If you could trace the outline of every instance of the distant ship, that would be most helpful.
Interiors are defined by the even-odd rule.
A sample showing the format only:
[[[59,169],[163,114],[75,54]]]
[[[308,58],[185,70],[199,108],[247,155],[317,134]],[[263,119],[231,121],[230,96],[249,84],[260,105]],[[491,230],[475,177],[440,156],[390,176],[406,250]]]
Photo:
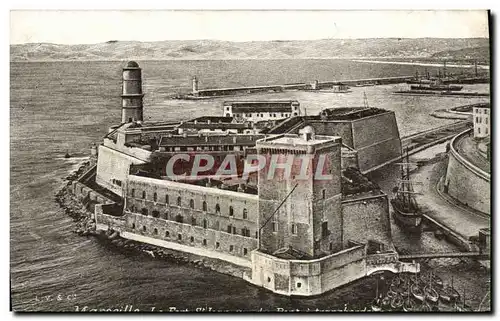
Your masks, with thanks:
[[[443,83],[433,82],[428,83],[426,82],[422,82],[418,84],[412,84],[410,87],[411,90],[421,90],[442,91],[458,91],[462,90],[463,86],[457,85],[441,84]]]
[[[403,226],[403,227],[413,231],[419,230],[422,222],[422,214],[415,197],[415,195],[420,193],[414,192],[412,180],[410,182],[408,155],[407,153],[404,163],[398,165],[402,165],[401,172],[401,178],[398,185],[394,189],[395,196],[390,201],[394,211],[394,219]]]
[[[316,91],[318,92],[339,93],[349,93],[353,91],[349,89],[351,88],[345,84],[340,83],[335,85],[334,84],[331,88],[325,89],[320,89]]]

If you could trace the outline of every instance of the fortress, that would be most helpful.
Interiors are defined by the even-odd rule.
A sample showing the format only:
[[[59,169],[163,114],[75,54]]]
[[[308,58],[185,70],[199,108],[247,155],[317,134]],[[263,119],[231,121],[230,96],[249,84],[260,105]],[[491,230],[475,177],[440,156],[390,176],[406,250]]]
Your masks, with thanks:
[[[301,116],[298,102],[252,103],[226,102],[221,116],[206,116],[179,123],[167,122],[148,123],[143,121],[142,69],[134,62],[129,62],[123,71],[122,114],[121,124],[110,128],[98,150],[94,185],[114,197],[99,202],[95,207],[96,229],[117,231],[124,238],[225,261],[239,267],[243,279],[279,294],[305,296],[318,295],[355,280],[381,271],[402,272],[419,272],[419,264],[401,262],[392,242],[387,195],[362,174],[400,156],[401,148],[394,113],[376,108],[345,108],[325,109],[319,116]],[[192,179],[169,176],[165,168],[169,160],[183,154],[189,156],[173,170],[184,174],[192,168],[193,160],[201,153],[212,156],[219,165],[228,154],[234,156],[239,166],[244,166],[249,156],[259,157],[276,166],[265,166],[244,176],[240,170],[230,179],[221,179],[208,170]],[[313,161],[306,168],[294,161],[284,166],[290,156],[296,158],[307,157]],[[74,192],[83,197],[90,189],[75,181]],[[319,179],[312,173],[323,172],[325,179]],[[261,123],[257,113],[266,115]]]

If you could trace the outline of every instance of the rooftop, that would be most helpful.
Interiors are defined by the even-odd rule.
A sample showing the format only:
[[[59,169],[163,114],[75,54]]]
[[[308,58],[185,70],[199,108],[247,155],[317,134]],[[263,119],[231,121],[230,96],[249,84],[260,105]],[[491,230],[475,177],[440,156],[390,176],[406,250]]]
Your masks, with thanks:
[[[267,147],[272,147],[273,145],[280,146],[310,146],[321,145],[328,142],[339,142],[341,137],[333,136],[325,136],[315,135],[309,139],[305,139],[305,135],[287,134],[282,134],[284,135],[279,135],[262,139],[258,141],[258,145],[264,145]]]
[[[341,107],[337,108],[331,108],[325,109],[321,111],[320,116],[325,117],[332,120],[351,120],[360,119],[371,116],[387,112],[386,110],[378,108],[370,107]]]
[[[161,138],[159,143],[159,147],[191,146],[224,146],[231,145],[254,146],[257,140],[262,138],[265,136],[262,134],[233,134],[229,135],[224,135],[177,135],[165,136]]]

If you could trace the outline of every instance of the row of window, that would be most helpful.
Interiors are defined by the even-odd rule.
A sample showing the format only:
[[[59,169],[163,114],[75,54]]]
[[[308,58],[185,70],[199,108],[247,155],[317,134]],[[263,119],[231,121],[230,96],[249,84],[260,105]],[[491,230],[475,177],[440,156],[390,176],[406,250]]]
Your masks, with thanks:
[[[152,210],[151,216],[155,218],[161,218],[166,220],[170,220],[169,213],[165,212],[163,216],[161,216],[160,212],[156,210]],[[226,228],[227,233],[232,234],[238,234],[236,227],[230,224]],[[251,232],[249,228],[243,227],[241,230],[241,235],[247,237],[251,237]],[[185,223],[183,215],[177,214],[172,220],[179,223]],[[209,228],[207,219],[203,219],[201,226],[206,229]],[[140,212],[143,216],[148,216],[148,208],[142,208]],[[191,226],[198,226],[197,221],[195,217],[191,217]],[[213,229],[218,230],[220,229],[218,221],[215,221],[215,225]],[[135,206],[131,206],[129,211],[136,212]],[[258,237],[257,232],[255,234],[256,239]]]
[[[476,114],[480,114],[481,113],[481,109],[480,108],[476,108],[475,112]],[[488,114],[488,109],[483,109],[483,113],[486,114]]]
[[[248,212],[246,208],[245,207],[242,211],[242,218],[247,220],[248,216]],[[202,209],[203,213],[208,211],[208,206],[206,202],[207,201],[203,201],[202,205]],[[182,206],[182,197],[178,196],[176,201],[176,205],[180,207]],[[219,204],[217,203],[215,206],[215,211],[216,215],[221,213],[221,209]],[[228,212],[229,216],[234,216],[235,211],[234,210],[233,206],[229,206],[229,210]],[[190,209],[195,209],[195,203],[194,199],[190,199],[189,204]],[[166,204],[170,204],[169,194],[165,195],[165,202]],[[156,202],[158,201],[158,196],[156,192],[153,195],[153,201]],[[146,191],[142,191],[142,199],[146,199],[147,197]],[[131,189],[131,197],[135,197],[136,191],[135,193],[135,189]]]
[[[482,117],[476,117],[476,123],[482,123]],[[488,124],[488,118],[485,118],[485,124]]]
[[[170,232],[166,229],[164,236],[164,237],[169,238],[171,237]],[[183,237],[181,233],[177,234],[177,239],[178,241],[182,241]],[[143,233],[147,233],[147,228],[144,224],[141,229]],[[228,247],[229,252],[233,252],[235,247],[233,246],[235,245],[229,245],[229,249]],[[158,229],[154,227],[153,234],[154,235],[158,235]],[[203,246],[207,246],[207,240],[203,238],[202,242]],[[190,236],[189,239],[191,243],[195,242],[194,236]],[[243,248],[243,254],[246,255],[248,254],[248,250],[247,248]],[[218,249],[220,248],[220,244],[221,243],[217,242],[215,244],[215,248]],[[132,223],[132,229],[135,231],[136,227],[135,223]]]
[[[279,114],[275,113],[274,113],[271,114],[270,112],[269,117],[289,117],[290,115],[290,113],[281,113]],[[255,114],[255,117],[264,117],[264,114],[262,113],[260,113]],[[253,116],[252,114],[247,113],[245,114],[243,115],[248,118],[249,118]],[[234,114],[235,117],[244,116],[242,115],[244,114],[239,114],[238,113]],[[296,114],[297,113],[293,114],[296,115]]]
[[[479,127],[477,128],[478,134],[481,134],[481,128]],[[485,128],[485,134],[488,134],[488,128]]]

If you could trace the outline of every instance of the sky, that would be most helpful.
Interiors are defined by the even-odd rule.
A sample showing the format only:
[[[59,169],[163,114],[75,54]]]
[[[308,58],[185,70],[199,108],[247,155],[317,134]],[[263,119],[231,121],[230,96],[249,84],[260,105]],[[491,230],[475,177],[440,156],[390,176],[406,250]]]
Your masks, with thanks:
[[[192,40],[205,39],[235,41],[307,40],[337,38],[381,38],[390,37],[413,38],[427,37],[452,38],[488,37],[488,29],[487,12],[483,10],[463,11],[456,10],[452,11],[171,11],[42,11],[10,11],[10,43],[14,44],[43,42],[63,44],[84,44],[99,43],[111,40],[157,41],[168,40]]]

